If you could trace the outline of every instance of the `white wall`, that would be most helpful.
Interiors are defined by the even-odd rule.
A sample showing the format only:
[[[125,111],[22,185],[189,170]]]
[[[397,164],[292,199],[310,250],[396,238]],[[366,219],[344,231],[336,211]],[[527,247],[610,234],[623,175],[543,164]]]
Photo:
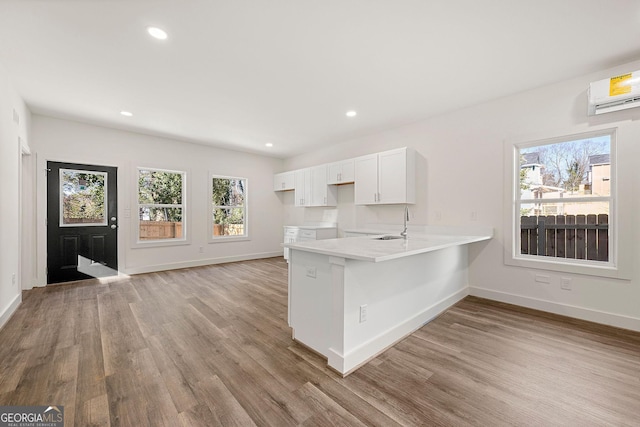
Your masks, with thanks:
[[[414,147],[421,157],[417,178],[418,200],[412,211],[414,224],[443,225],[486,225],[494,227],[495,237],[491,242],[474,244],[469,252],[470,262],[469,281],[472,294],[599,322],[640,330],[640,274],[637,267],[640,250],[640,230],[635,224],[640,218],[637,192],[640,187],[640,175],[637,171],[640,157],[640,108],[593,117],[586,116],[587,102],[586,92],[589,82],[640,69],[640,61],[569,80],[443,115],[411,125],[332,146],[286,160],[284,171],[404,146]],[[551,277],[551,284],[535,283],[533,277],[537,270],[504,265],[503,250],[510,245],[505,236],[508,211],[505,207],[504,151],[511,143],[573,134],[604,127],[618,128],[618,149],[620,196],[619,211],[624,228],[620,230],[620,254],[627,257],[630,281],[573,274],[561,274],[572,279],[573,290],[560,290],[560,274],[552,271],[545,272]],[[401,223],[402,207],[357,207],[353,205],[353,184],[339,188],[339,204],[337,208],[294,208],[291,194],[282,196],[285,207],[285,223],[294,225],[328,216],[338,218],[340,229],[362,227],[369,223]],[[472,212],[477,219],[472,221]]]
[[[47,160],[113,166],[118,167],[119,253],[119,270],[129,274],[239,260],[281,255],[282,227],[282,203],[272,190],[273,174],[282,168],[282,160],[269,157],[211,147],[42,116],[34,115],[32,121],[32,150],[37,154],[37,241],[38,275],[36,283],[41,286],[45,284],[46,250],[46,180],[43,173]],[[187,198],[190,244],[177,246],[138,248],[133,243],[135,237],[131,218],[125,218],[123,214],[127,209],[135,216],[136,168],[140,166],[187,171]],[[210,171],[222,175],[245,177],[248,181],[248,214],[250,241],[218,243],[207,243],[209,208],[208,181]]]
[[[19,224],[20,202],[21,156],[19,146],[19,138],[28,146],[29,136],[27,131],[29,127],[29,112],[21,98],[12,85],[4,70],[0,65],[0,218],[0,327],[4,323],[17,307],[21,301],[21,282],[20,253],[21,245]],[[17,116],[19,124],[14,121],[14,112]]]

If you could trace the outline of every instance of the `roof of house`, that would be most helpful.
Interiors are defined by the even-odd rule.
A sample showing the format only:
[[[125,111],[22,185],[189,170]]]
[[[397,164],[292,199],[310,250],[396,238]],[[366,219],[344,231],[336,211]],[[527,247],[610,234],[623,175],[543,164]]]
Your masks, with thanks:
[[[591,165],[606,164],[610,164],[610,154],[599,154],[595,155],[589,156],[589,164]]]
[[[521,166],[528,165],[539,165],[541,164],[540,159],[540,153],[538,152],[532,152],[530,153],[526,153],[522,154],[521,162]]]

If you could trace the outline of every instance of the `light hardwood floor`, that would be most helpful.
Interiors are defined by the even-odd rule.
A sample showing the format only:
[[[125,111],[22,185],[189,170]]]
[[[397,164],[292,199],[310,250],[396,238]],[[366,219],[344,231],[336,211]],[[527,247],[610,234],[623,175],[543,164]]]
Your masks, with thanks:
[[[115,280],[82,282],[25,291],[23,304],[0,332],[0,405],[64,405],[66,425],[159,426],[210,426],[365,425],[492,426],[510,425],[543,426],[640,426],[640,334],[470,297],[344,379],[325,367],[326,361],[292,341],[287,322],[287,269],[282,258],[269,259],[141,275]]]

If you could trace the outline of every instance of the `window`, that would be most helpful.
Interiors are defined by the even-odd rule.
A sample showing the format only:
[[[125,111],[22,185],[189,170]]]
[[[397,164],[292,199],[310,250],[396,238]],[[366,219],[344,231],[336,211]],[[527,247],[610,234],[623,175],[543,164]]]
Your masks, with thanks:
[[[613,241],[615,181],[614,131],[606,131],[515,145],[514,156],[514,249],[514,258],[583,265],[613,266]]]
[[[107,174],[103,172],[82,171],[67,169],[60,169],[60,195],[61,199],[60,208],[60,227],[87,226],[107,226],[107,206],[106,202]]]
[[[243,178],[216,176],[212,175],[210,180],[211,186],[211,226],[210,235],[211,241],[235,240],[248,237],[246,201],[247,197],[247,180]]]
[[[143,168],[138,168],[138,211],[139,217],[138,242],[171,241],[185,240],[186,231],[184,222],[185,214],[185,201],[184,201],[186,174],[185,172]]]

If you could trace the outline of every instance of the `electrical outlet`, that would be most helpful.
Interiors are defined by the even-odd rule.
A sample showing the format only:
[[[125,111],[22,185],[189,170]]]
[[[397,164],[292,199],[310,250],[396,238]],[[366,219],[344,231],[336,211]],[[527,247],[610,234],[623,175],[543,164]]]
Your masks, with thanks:
[[[470,214],[470,220],[473,221],[477,221],[477,213],[476,211],[472,211]]]
[[[314,267],[306,267],[306,276],[312,278],[316,278],[317,269]]]
[[[570,278],[563,277],[561,280],[561,289],[566,290],[571,290],[572,288],[572,283],[571,285],[572,279]]]
[[[550,276],[540,274],[536,274],[535,277],[535,282],[541,283],[545,283],[547,284],[551,283],[551,279]]]
[[[15,285],[16,283],[16,275],[14,272],[12,275],[12,284]]]
[[[367,321],[367,305],[365,304],[363,305],[361,305],[360,308],[359,319],[360,323]]]
[[[199,253],[204,253],[204,249],[203,246],[200,246],[199,249]]]
[[[436,211],[435,215],[436,219],[436,221],[441,221],[442,219],[442,213],[440,211]]]

